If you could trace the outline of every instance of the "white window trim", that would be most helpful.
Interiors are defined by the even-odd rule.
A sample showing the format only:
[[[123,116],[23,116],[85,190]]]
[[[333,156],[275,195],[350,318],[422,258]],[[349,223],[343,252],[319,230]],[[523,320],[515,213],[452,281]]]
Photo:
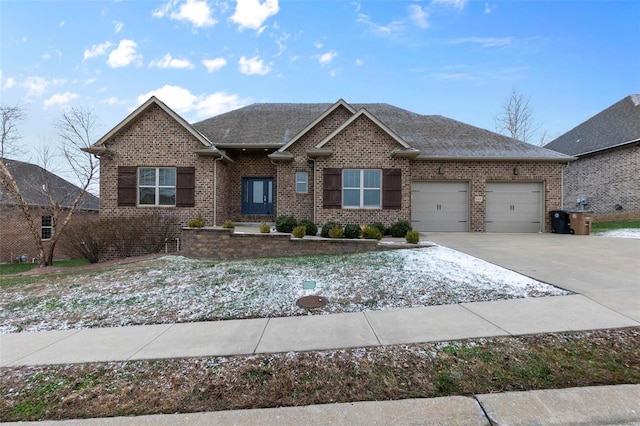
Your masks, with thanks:
[[[177,169],[174,167],[139,167],[137,173],[137,205],[140,207],[176,207],[177,187]],[[163,185],[162,186],[159,184],[160,176],[160,169],[173,169],[176,177],[176,184],[171,186]],[[140,204],[140,188],[155,188],[155,193],[154,197],[155,203],[153,204]],[[155,183],[153,186],[149,185],[140,185],[140,174],[143,169],[155,169]],[[173,188],[175,192],[174,199],[174,204],[160,204],[160,190],[165,188]]]
[[[53,236],[53,216],[51,215],[42,215],[41,218],[41,240],[46,241],[50,240]],[[45,229],[49,229],[50,231],[50,235],[47,239],[42,236],[43,234],[43,230]],[[49,217],[51,225],[46,226],[43,224],[44,220],[43,220],[45,217]]]
[[[296,172],[295,173],[295,192],[301,194],[305,194],[309,192],[308,190],[309,182],[309,176],[308,172],[300,171]],[[304,185],[305,190],[303,191],[298,191],[298,185],[300,184],[304,184],[305,186]],[[299,173],[300,174],[305,176],[305,180],[303,181],[298,180]]]
[[[367,209],[371,210],[382,209],[382,169],[342,169],[342,209]],[[352,171],[356,170],[360,172],[360,187],[345,187],[344,182],[344,175],[345,171]],[[364,187],[364,172],[367,171],[373,171],[371,170],[380,172],[380,187]],[[350,190],[359,189],[359,206],[345,206],[344,201],[344,189],[352,189]],[[379,191],[379,204],[376,206],[364,206],[364,194],[365,190],[375,190]]]

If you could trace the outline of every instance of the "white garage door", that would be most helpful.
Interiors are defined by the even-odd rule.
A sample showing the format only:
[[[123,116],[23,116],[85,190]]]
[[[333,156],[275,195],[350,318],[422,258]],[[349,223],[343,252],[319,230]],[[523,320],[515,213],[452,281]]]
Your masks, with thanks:
[[[468,231],[468,182],[413,182],[412,187],[412,228],[419,231],[457,231],[464,232]]]
[[[486,232],[511,233],[533,233],[543,231],[543,187],[542,183],[487,183],[486,188]]]

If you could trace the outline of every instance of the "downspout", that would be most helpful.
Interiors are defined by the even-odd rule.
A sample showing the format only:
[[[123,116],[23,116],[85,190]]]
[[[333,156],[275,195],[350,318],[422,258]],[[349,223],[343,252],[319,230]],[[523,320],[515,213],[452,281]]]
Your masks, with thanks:
[[[312,207],[313,205],[312,212],[312,220],[315,225],[316,221],[316,188],[315,186],[316,182],[315,163],[315,159],[313,158],[308,158],[308,161],[312,163],[312,167],[311,171],[313,176],[313,188]]]
[[[213,193],[214,199],[213,206],[214,210],[213,215],[213,225],[217,227],[217,162],[223,159],[223,155],[221,157],[214,159],[214,195]]]

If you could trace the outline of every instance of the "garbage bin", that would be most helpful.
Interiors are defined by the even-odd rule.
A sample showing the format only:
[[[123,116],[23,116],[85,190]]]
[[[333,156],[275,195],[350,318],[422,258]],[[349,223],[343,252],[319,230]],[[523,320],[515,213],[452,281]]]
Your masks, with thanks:
[[[548,213],[550,214],[552,233],[565,234],[569,234],[571,233],[569,212],[562,210],[555,210]]]
[[[574,211],[576,212],[570,212],[570,227],[575,235],[590,235],[592,218],[592,212]]]

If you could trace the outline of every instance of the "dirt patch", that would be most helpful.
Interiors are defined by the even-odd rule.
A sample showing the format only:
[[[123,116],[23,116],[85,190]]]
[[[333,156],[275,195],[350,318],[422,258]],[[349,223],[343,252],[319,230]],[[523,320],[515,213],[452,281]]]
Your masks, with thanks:
[[[623,329],[467,340],[463,341],[299,353],[286,353],[251,356],[158,360],[8,368],[0,369],[0,421],[47,420],[170,413],[177,413],[305,405],[340,402],[399,399],[600,385],[640,383],[640,327]]]

